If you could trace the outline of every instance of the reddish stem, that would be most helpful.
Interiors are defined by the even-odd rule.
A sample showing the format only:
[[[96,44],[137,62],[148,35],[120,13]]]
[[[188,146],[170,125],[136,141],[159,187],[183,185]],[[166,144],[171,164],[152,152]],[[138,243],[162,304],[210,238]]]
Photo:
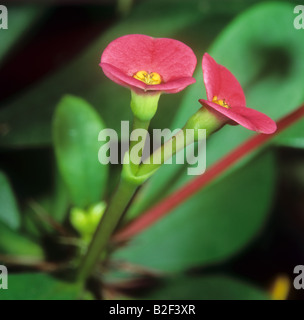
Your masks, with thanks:
[[[153,207],[149,209],[136,219],[119,231],[114,236],[114,241],[124,241],[143,231],[172,210],[195,194],[225,171],[244,157],[255,150],[263,144],[299,120],[304,116],[304,105],[298,108],[298,109],[281,119],[277,123],[277,131],[271,135],[258,134],[252,137],[239,146],[212,166],[202,175],[192,180],[160,202]]]

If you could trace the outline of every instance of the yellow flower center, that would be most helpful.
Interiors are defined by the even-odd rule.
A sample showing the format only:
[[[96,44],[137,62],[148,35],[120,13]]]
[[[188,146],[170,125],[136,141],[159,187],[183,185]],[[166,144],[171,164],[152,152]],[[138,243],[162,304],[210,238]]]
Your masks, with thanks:
[[[221,100],[220,99],[219,101],[217,96],[214,96],[212,100],[212,102],[213,102],[219,105],[228,109],[231,107],[226,103],[225,99]]]
[[[147,71],[141,70],[143,71],[138,71],[137,73],[133,75],[134,78],[143,82],[150,85],[156,85],[161,83],[162,81],[161,76],[157,73],[156,72],[148,73]]]

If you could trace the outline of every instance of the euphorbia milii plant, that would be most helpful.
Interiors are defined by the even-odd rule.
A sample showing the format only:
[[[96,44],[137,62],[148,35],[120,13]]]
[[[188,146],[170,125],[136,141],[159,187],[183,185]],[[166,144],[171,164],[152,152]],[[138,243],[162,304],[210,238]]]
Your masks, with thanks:
[[[246,101],[244,93],[240,84],[233,74],[226,68],[218,63],[206,52],[203,57],[203,61],[202,65],[205,85],[208,100],[200,99],[199,102],[211,112],[217,119],[221,125],[228,124],[234,125],[239,124],[250,130],[266,134],[270,134],[276,132],[276,123],[270,118],[264,114],[256,110],[246,107]]]
[[[218,130],[226,124],[234,125],[239,124],[251,130],[269,134],[276,130],[276,123],[263,113],[246,107],[245,96],[240,84],[230,71],[217,63],[210,55],[205,54],[203,58],[203,71],[208,100],[199,100],[203,107],[191,117],[180,131],[151,155],[149,161],[157,153],[162,160],[158,163],[149,162],[138,163],[124,163],[120,183],[109,204],[99,224],[79,272],[79,278],[86,278],[92,271],[107,243],[138,187],[147,179],[170,157],[187,146],[188,142],[186,138],[188,128],[194,130],[194,136],[190,143],[205,138],[199,134],[199,129],[206,129],[206,137]],[[107,76],[116,83],[130,88],[132,93],[131,106],[134,116],[133,129],[140,128],[148,128],[151,119],[155,114],[160,93],[177,93],[196,81],[192,77],[196,64],[196,58],[191,49],[184,44],[176,40],[162,38],[158,39],[143,35],[128,35],[117,39],[110,43],[103,53],[100,65]],[[164,152],[166,144],[171,146],[169,151]],[[170,143],[175,140],[174,149]],[[131,140],[130,151],[133,148]],[[130,155],[127,151],[126,156]]]

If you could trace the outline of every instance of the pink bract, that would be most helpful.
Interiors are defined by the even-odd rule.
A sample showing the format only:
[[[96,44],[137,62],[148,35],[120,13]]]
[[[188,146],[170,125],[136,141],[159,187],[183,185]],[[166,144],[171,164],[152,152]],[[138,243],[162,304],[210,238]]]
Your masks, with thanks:
[[[239,124],[250,130],[266,134],[271,134],[275,132],[277,128],[276,123],[266,115],[256,110],[252,109],[246,107],[246,101],[244,93],[240,84],[233,74],[226,68],[218,63],[206,52],[203,57],[203,64],[202,62],[203,69],[204,81],[208,100],[203,99],[199,100],[201,104],[216,114],[224,123],[234,124]],[[216,101],[223,100],[229,107],[225,107],[213,101],[216,96]]]
[[[130,88],[138,93],[142,93],[146,92],[153,93],[159,92],[174,93],[181,91],[189,85],[194,83],[195,79],[192,76],[196,66],[197,60],[191,48],[179,41],[165,38],[154,38],[149,36],[137,34],[123,36],[113,41],[107,46],[102,55],[100,64],[106,76],[115,82],[123,86]],[[135,73],[143,70],[149,73],[156,72],[161,76],[162,82],[159,84],[148,84],[134,78]]]

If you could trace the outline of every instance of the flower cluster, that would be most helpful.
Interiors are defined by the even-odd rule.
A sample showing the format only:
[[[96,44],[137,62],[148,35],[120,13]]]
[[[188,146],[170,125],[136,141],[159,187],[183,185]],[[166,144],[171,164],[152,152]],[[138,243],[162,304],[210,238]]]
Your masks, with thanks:
[[[193,75],[197,62],[196,58],[191,48],[179,41],[165,38],[154,38],[144,35],[135,34],[121,37],[111,42],[103,52],[100,64],[106,76],[120,85],[130,88],[132,92],[133,106],[132,110],[139,118],[150,119],[154,116],[157,107],[158,97],[161,93],[177,93],[195,82]],[[276,132],[276,123],[266,115],[256,110],[246,107],[246,101],[244,93],[240,84],[233,74],[226,68],[215,61],[209,54],[204,53],[202,66],[207,96],[207,100],[203,99],[199,100],[204,111],[208,111],[209,115],[215,118],[218,129],[226,124],[235,125],[239,124],[250,130],[266,134],[270,134]],[[149,108],[154,109],[147,117],[146,113]],[[150,98],[157,95],[157,99]],[[153,101],[147,103],[143,101]]]

